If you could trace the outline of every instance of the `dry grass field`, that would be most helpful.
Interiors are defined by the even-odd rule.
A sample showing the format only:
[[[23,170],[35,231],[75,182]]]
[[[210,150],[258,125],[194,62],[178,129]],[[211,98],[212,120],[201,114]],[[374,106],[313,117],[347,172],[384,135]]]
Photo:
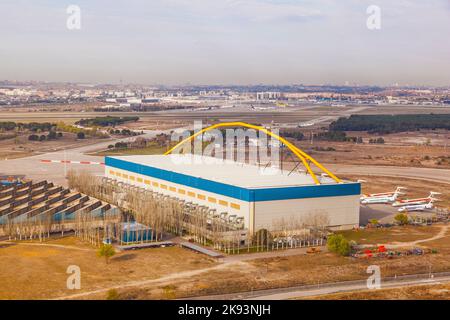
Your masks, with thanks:
[[[69,149],[84,146],[108,140],[105,139],[95,138],[89,136],[85,139],[77,139],[76,134],[64,132],[62,137],[55,140],[35,141],[29,141],[28,136],[32,133],[19,135],[15,138],[0,140],[0,160],[18,158],[30,156],[42,153],[51,152],[58,150]],[[46,135],[48,133],[42,133]]]
[[[153,279],[169,274],[181,271],[192,270],[213,266],[215,262],[204,256],[176,247],[127,251],[117,253],[107,265],[103,258],[97,257],[97,250],[75,238],[71,237],[59,240],[45,242],[43,245],[36,241],[29,243],[0,243],[0,299],[32,299],[53,298],[115,285],[129,281]],[[81,270],[81,290],[75,291],[66,289],[66,281],[68,276],[66,272],[68,265],[78,265]]]
[[[408,132],[384,135],[385,144],[368,144],[369,138],[378,138],[378,135],[371,135],[364,132],[347,132],[347,136],[363,137],[364,143],[360,144],[349,142],[321,141],[314,140],[312,146],[309,139],[295,143],[301,148],[320,162],[324,163],[366,165],[382,165],[412,167],[450,168],[450,133],[447,131],[438,130],[434,131],[428,131]],[[317,148],[320,150],[326,150],[329,146],[335,150],[329,151],[318,151]],[[306,131],[304,136],[309,137],[310,132]]]
[[[417,286],[411,286],[402,288],[398,288],[375,290],[371,290],[345,293],[341,293],[311,297],[306,298],[308,299],[321,299],[344,300],[357,300],[380,299],[393,299],[397,300],[402,299],[411,299],[415,300],[422,299],[450,299],[450,286],[449,282],[444,284],[423,285]],[[450,231],[447,231],[446,236],[442,238],[423,243],[424,246],[431,249],[436,249],[443,255],[450,255]],[[442,271],[449,271],[448,267],[447,270]]]
[[[369,265],[376,264],[380,266],[383,277],[399,275],[422,273],[428,273],[431,265],[432,272],[450,271],[450,231],[445,237],[434,241],[421,243],[422,246],[437,250],[437,253],[420,256],[406,256],[389,259],[382,258],[362,259],[338,256],[332,253],[325,252],[311,255],[304,254],[292,256],[258,259],[226,265],[222,268],[168,283],[164,286],[141,286],[137,288],[129,288],[118,291],[119,299],[162,299],[221,294],[254,290],[341,281],[363,279],[367,278],[366,270]],[[388,240],[392,234],[392,241],[399,241],[398,233],[410,234],[413,230],[408,227],[391,228],[384,235]],[[428,238],[438,233],[441,227],[437,226],[427,230],[418,227],[419,238]],[[415,234],[401,239],[408,241],[417,239]],[[103,298],[100,295],[90,297]],[[166,287],[170,286],[170,293]]]
[[[383,277],[388,276],[421,273],[434,272],[450,271],[450,230],[442,238],[420,243],[421,246],[437,250],[437,253],[420,256],[405,256],[392,259],[381,258],[361,259],[340,256],[327,252],[280,257],[260,258],[256,255],[254,260],[215,262],[204,256],[177,247],[128,251],[119,253],[106,265],[105,260],[96,256],[96,249],[72,237],[63,238],[49,241],[42,244],[36,241],[16,243],[0,242],[0,281],[2,285],[0,291],[0,299],[32,299],[61,297],[90,292],[90,295],[74,297],[78,299],[105,299],[112,288],[118,299],[167,299],[214,294],[219,294],[270,288],[361,279],[367,278],[366,270],[369,265],[376,264],[380,266]],[[372,234],[373,230],[356,231],[352,234],[346,235],[369,243],[383,241],[389,242],[419,240],[425,240],[437,235],[443,226],[437,225],[430,227],[399,227],[383,230],[380,235]],[[82,273],[82,289],[74,291],[66,289],[67,267],[72,264],[80,266]]]
[[[66,123],[73,123],[83,117],[83,113],[95,110],[93,109],[105,105],[105,103],[99,102],[85,102],[81,103],[61,104],[26,104],[28,105],[10,107],[4,106],[0,109],[0,118],[10,121],[16,121],[24,123],[31,122],[43,122],[42,118],[52,118],[54,114],[63,115],[59,117],[68,121]]]
[[[371,229],[355,230],[341,231],[339,233],[344,235],[346,239],[355,241],[359,244],[377,244],[397,242],[407,242],[427,239],[438,233],[441,227],[436,225],[437,226],[405,226],[388,228],[378,229],[375,228]]]
[[[194,296],[213,295],[273,288],[352,280],[367,279],[367,267],[375,263],[380,266],[383,276],[389,276],[418,273],[425,273],[429,271],[429,266],[432,265],[435,272],[450,270],[450,258],[447,251],[446,255],[441,253],[432,255],[403,257],[395,260],[355,260],[351,258],[343,258],[330,253],[322,253],[315,256],[295,256],[279,258],[259,259],[222,269],[218,271],[211,271],[191,278],[171,282],[173,297],[167,297],[161,287],[154,287],[144,286],[119,290],[120,299],[154,299],[177,298]]]

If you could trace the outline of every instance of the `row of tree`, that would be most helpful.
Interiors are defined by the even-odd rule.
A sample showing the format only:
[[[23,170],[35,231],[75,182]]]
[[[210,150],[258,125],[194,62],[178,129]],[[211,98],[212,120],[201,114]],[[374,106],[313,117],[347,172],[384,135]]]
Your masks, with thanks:
[[[98,117],[85,119],[81,119],[75,123],[82,126],[91,127],[96,126],[101,127],[114,126],[133,121],[134,122],[138,121],[140,117],[134,116],[128,116],[120,117],[110,116],[107,116],[103,117]]]
[[[52,233],[59,232],[63,235],[70,230],[74,230],[76,235],[96,246],[100,246],[104,235],[105,226],[110,223],[117,221],[118,215],[116,210],[106,210],[102,215],[90,210],[80,210],[70,214],[61,214],[59,218],[55,219],[55,213],[43,213],[35,216],[16,219],[6,219],[4,223],[0,225],[0,235],[9,237],[10,240],[28,240],[37,239],[40,241],[50,237]]]
[[[347,136],[346,132],[338,131],[325,131],[317,133],[308,135],[310,140],[312,135],[314,139],[325,141],[349,142],[359,143],[363,143],[362,137]],[[292,138],[298,141],[303,140],[307,138],[299,129],[293,129],[289,130],[284,130],[280,132],[280,135],[287,138]]]
[[[272,250],[280,248],[318,244],[314,239],[323,239],[326,227],[329,223],[328,216],[319,212],[315,212],[303,218],[278,219],[273,222],[274,230],[270,232],[266,229],[261,229],[253,235],[246,231],[243,224],[229,221],[226,213],[222,213],[208,207],[185,201],[180,199],[109,179],[96,177],[86,172],[80,172],[70,171],[68,175],[69,186],[83,193],[116,205],[125,213],[125,222],[134,221],[149,227],[151,231],[151,236],[150,240],[155,241],[161,240],[165,232],[177,235],[188,235],[197,242],[205,245],[209,244],[218,249],[223,250],[228,253],[237,253],[246,247],[242,248],[243,242],[247,244],[247,250]]]
[[[362,137],[346,136],[348,135],[344,132],[340,131],[323,131],[325,132],[321,132],[314,134],[314,139],[328,141],[344,142],[363,143],[363,141]]]
[[[283,130],[279,132],[282,137],[288,138],[292,138],[298,141],[304,140],[305,136],[301,131],[297,130]]]
[[[386,134],[398,132],[415,131],[422,129],[429,129],[433,130],[438,129],[450,129],[450,114],[429,114],[413,114],[391,115],[352,115],[347,118],[340,118],[336,121],[330,124],[330,131],[366,131],[370,133]]]
[[[224,238],[218,235],[225,232],[236,231],[231,225],[226,223],[218,216],[214,217],[210,215],[210,211],[205,206],[198,206],[191,203],[187,203],[176,198],[154,192],[130,185],[107,179],[96,177],[84,171],[79,172],[69,171],[68,178],[70,188],[74,188],[83,193],[108,202],[118,206],[124,212],[123,221],[130,222],[134,221],[149,227],[151,231],[150,240],[155,241],[161,240],[165,231],[178,235],[188,234],[199,243],[206,244],[210,241],[217,247],[226,247],[233,239],[224,240]]]
[[[115,129],[111,128],[108,132],[111,134],[117,135],[132,136],[136,136],[143,133],[142,131],[140,132],[133,131],[129,129],[123,128],[125,129],[119,130],[120,129]]]
[[[9,131],[13,130],[22,131],[28,130],[33,132],[37,132],[50,131],[55,129],[56,128],[56,124],[47,122],[41,123],[34,122],[28,123],[20,123],[12,122],[8,121],[10,122],[0,122],[0,131]]]
[[[46,135],[39,135],[33,134],[28,136],[28,140],[31,141],[40,141],[51,140],[55,140],[62,137],[64,135],[60,132],[51,131]]]
[[[58,122],[57,125],[57,130],[76,134],[78,139],[83,139],[87,136],[102,138],[106,138],[109,136],[101,131],[97,130],[97,128],[86,129],[77,127],[69,124],[65,124],[64,122]]]
[[[381,137],[377,138],[369,139],[369,144],[384,144],[385,142],[384,138]]]

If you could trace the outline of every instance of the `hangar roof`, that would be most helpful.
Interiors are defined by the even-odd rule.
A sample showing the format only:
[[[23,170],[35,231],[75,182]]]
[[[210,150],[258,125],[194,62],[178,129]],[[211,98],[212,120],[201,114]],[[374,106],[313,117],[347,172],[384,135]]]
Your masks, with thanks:
[[[210,157],[194,155],[188,155],[173,154],[169,155],[140,155],[107,157],[154,168],[174,172],[181,174],[250,189],[282,187],[301,186],[315,185],[312,177],[304,172],[295,171],[291,173],[285,170],[278,170],[269,166],[268,167],[246,164]],[[322,185],[330,185],[337,184],[331,177],[317,175]]]

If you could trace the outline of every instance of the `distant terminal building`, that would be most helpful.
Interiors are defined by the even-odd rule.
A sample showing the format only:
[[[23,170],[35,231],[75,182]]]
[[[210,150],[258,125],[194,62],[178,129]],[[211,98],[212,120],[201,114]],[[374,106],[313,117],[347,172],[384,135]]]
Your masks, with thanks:
[[[327,219],[327,226],[336,229],[349,229],[359,225],[359,209],[360,183],[352,182],[345,182],[338,183],[326,176],[319,176],[320,184],[315,184],[311,176],[305,173],[290,173],[286,170],[274,174],[261,167],[214,158],[194,155],[188,155],[142,155],[105,157],[105,173],[106,177],[137,186],[217,210],[219,213],[226,212],[228,216],[241,217],[246,227],[251,233],[261,229],[275,230],[280,220],[311,221],[318,217]]]
[[[264,101],[277,100],[281,98],[281,93],[279,92],[257,92],[256,97],[257,101]]]

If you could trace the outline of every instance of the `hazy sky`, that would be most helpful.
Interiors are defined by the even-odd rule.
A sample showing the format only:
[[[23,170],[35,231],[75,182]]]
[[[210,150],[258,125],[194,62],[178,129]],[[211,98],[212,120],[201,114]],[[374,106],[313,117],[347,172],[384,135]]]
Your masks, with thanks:
[[[85,0],[64,1],[60,0],[0,0],[0,80],[30,80],[119,83],[119,81],[152,84],[291,84],[340,84],[349,83],[389,85],[395,83],[401,84],[450,85],[450,0],[247,0]],[[381,7],[381,30],[370,30],[366,27],[367,7],[373,4]],[[73,3],[81,8],[81,30],[67,30],[67,7]]]

